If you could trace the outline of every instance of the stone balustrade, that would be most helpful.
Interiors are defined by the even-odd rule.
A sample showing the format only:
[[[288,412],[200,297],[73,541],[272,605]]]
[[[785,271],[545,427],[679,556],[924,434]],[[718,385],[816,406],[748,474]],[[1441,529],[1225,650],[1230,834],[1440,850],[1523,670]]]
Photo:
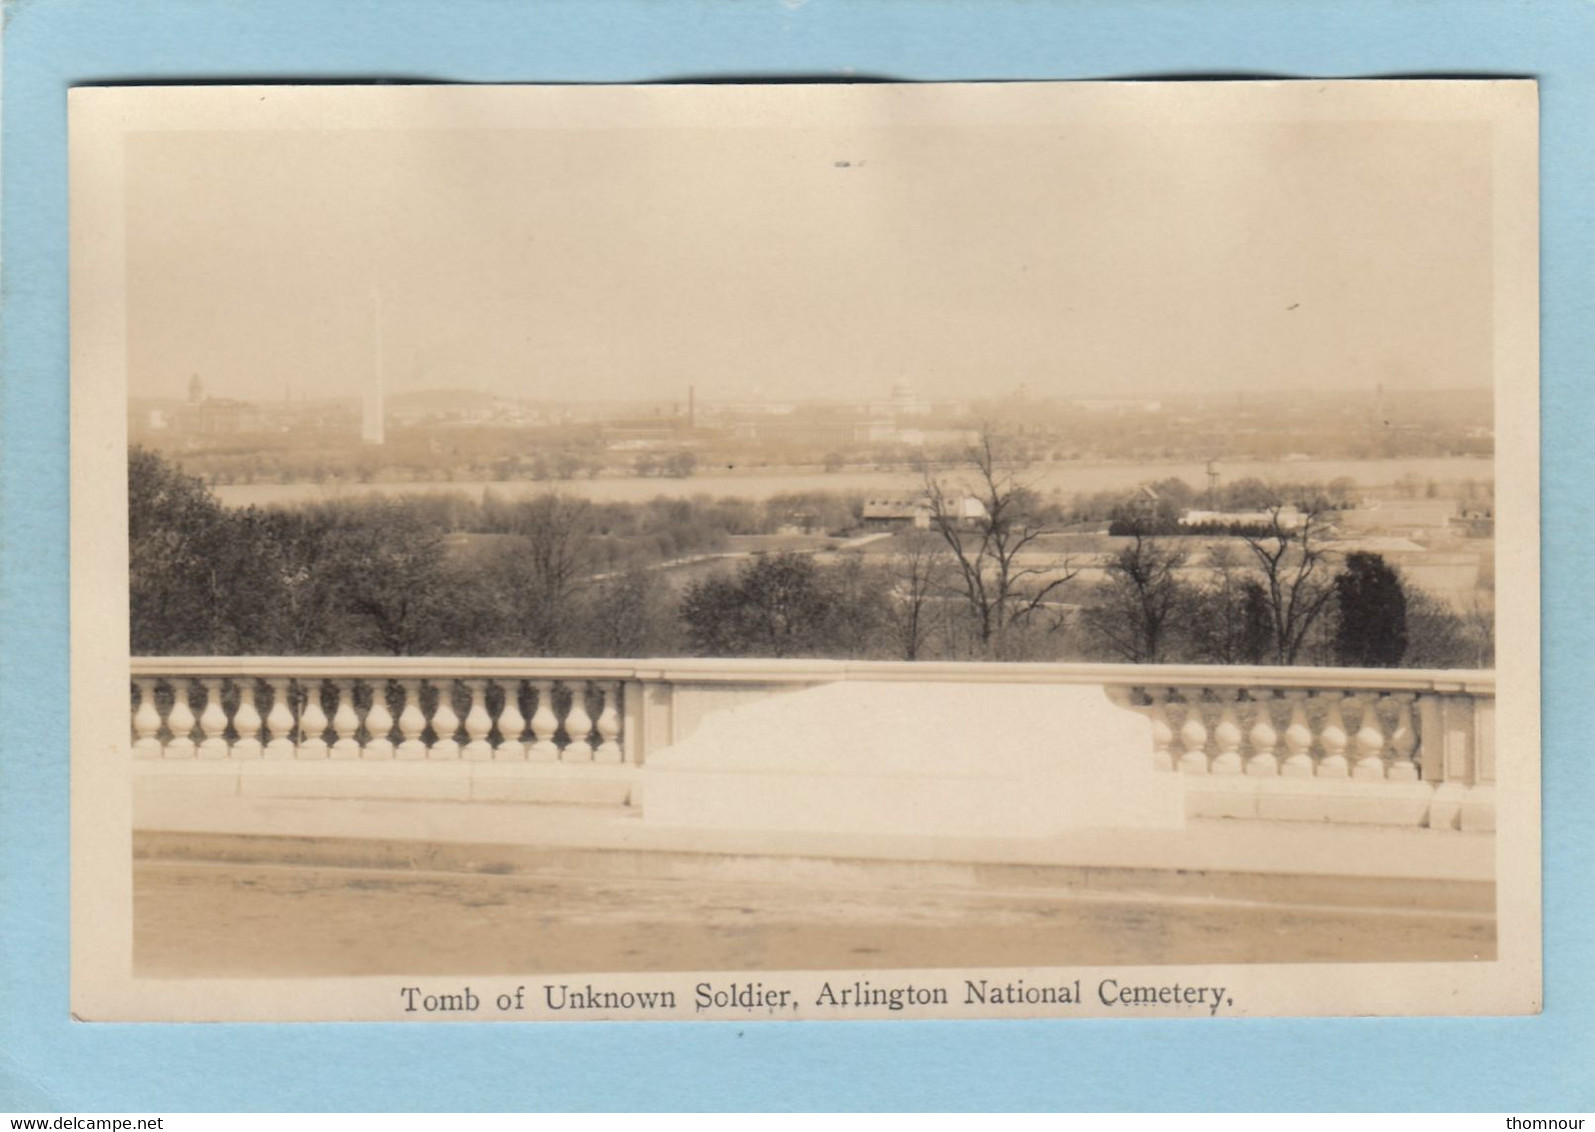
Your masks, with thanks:
[[[424,663],[428,675],[411,674],[416,665],[364,661],[328,666],[317,661],[139,661],[134,662],[133,750],[136,757],[174,759],[437,760],[614,763],[626,762],[624,715],[625,681],[610,673],[565,668],[558,676],[473,675],[447,660]]]
[[[1336,778],[1370,781],[1441,781],[1473,769],[1469,758],[1446,760],[1447,734],[1453,748],[1466,747],[1471,754],[1476,739],[1487,739],[1494,696],[1493,680],[1486,674],[1468,674],[1463,678],[1393,672],[1380,679],[1351,681],[1337,673],[1325,680],[1326,670],[1284,670],[1293,676],[1241,682],[1206,678],[1198,682],[1137,682],[1127,686],[1131,701],[1143,706],[1151,722],[1153,758],[1157,768],[1193,774]],[[1481,773],[1493,778],[1493,767],[1479,766]],[[1479,743],[1484,755],[1494,744]]]
[[[792,690],[842,681],[1096,685],[1112,700],[1144,714],[1149,724],[1145,751],[1103,752],[1103,758],[1149,757],[1156,769],[1183,775],[1193,816],[1365,821],[1472,829],[1493,828],[1494,673],[1485,672],[1110,665],[681,660],[647,661],[442,658],[173,658],[134,658],[130,744],[139,763],[428,763],[583,766],[640,767],[649,753],[688,738],[706,713]],[[1037,736],[1068,721],[1035,720]]]
[[[1492,673],[1300,669],[1159,670],[1160,679],[1118,686],[1115,693],[1144,710],[1150,721],[1154,766],[1189,777],[1194,812],[1204,816],[1363,821],[1479,830],[1494,828],[1494,678]]]

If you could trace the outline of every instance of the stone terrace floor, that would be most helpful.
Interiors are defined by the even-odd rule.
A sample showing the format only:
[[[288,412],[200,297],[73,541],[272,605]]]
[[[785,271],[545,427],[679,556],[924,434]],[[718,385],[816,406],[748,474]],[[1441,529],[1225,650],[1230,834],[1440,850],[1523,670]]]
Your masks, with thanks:
[[[1032,887],[922,890],[661,876],[622,878],[604,874],[518,875],[145,859],[135,865],[135,970],[140,976],[286,976],[657,971],[1052,966],[1066,965],[1491,959],[1495,953],[1494,917],[1487,912],[1333,905],[1294,905],[1162,895],[1110,894]]]
[[[1493,837],[1452,832],[1206,820],[1174,834],[1076,834],[1034,844],[877,839],[825,840],[765,835],[755,844],[654,829],[625,807],[325,802],[208,798],[202,819],[143,806],[134,860],[135,972],[142,976],[267,977],[337,975],[922,968],[1262,962],[1467,961],[1495,956]]]

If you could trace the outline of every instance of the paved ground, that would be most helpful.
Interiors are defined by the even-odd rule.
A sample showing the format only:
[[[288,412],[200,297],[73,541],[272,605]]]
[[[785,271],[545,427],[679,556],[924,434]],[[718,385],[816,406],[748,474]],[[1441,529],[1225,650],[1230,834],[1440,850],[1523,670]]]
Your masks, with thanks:
[[[1055,865],[1292,876],[1407,877],[1425,894],[1451,881],[1492,884],[1494,876],[1494,835],[1404,827],[1352,826],[1326,822],[1194,820],[1181,829],[1070,830],[1048,838],[962,838],[890,835],[682,829],[648,823],[638,806],[509,803],[359,798],[253,796],[228,782],[220,792],[188,793],[168,789],[172,782],[261,771],[268,777],[287,764],[309,781],[349,774],[340,762],[154,761],[141,764],[146,789],[135,791],[135,825],[140,839],[282,839],[305,842],[308,864],[357,865],[359,860],[314,857],[327,843],[420,843],[449,848],[453,857],[472,846],[517,846],[535,849],[607,850],[906,862],[915,861]],[[566,785],[601,777],[588,771],[622,772],[624,768],[541,763]],[[427,776],[454,775],[462,763],[420,762],[402,765],[405,772]],[[222,847],[220,856],[201,855],[201,859],[239,859]],[[487,769],[518,764],[467,764]]]
[[[1494,917],[1466,912],[1322,906],[1283,907],[1242,902],[1068,892],[829,887],[760,881],[582,876],[519,876],[153,859],[135,862],[135,970],[145,976],[266,976],[926,967],[1341,961],[1447,961],[1494,958]]]

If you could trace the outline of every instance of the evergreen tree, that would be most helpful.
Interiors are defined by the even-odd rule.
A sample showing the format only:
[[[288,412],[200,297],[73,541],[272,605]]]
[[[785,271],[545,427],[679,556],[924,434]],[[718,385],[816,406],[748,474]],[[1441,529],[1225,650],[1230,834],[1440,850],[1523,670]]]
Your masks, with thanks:
[[[1408,645],[1406,593],[1398,574],[1377,553],[1353,552],[1347,558],[1344,569],[1334,578],[1339,615],[1335,635],[1335,653],[1338,664],[1351,667],[1394,667],[1400,664]]]

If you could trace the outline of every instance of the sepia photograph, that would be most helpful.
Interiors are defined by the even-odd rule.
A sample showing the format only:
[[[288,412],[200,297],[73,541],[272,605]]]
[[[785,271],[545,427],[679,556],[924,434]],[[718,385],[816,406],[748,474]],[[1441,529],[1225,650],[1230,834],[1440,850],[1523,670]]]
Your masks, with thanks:
[[[1540,1006],[1537,116],[1532,81],[77,88],[70,99],[72,284],[73,1012],[98,1020],[758,1020],[1534,1013]]]

